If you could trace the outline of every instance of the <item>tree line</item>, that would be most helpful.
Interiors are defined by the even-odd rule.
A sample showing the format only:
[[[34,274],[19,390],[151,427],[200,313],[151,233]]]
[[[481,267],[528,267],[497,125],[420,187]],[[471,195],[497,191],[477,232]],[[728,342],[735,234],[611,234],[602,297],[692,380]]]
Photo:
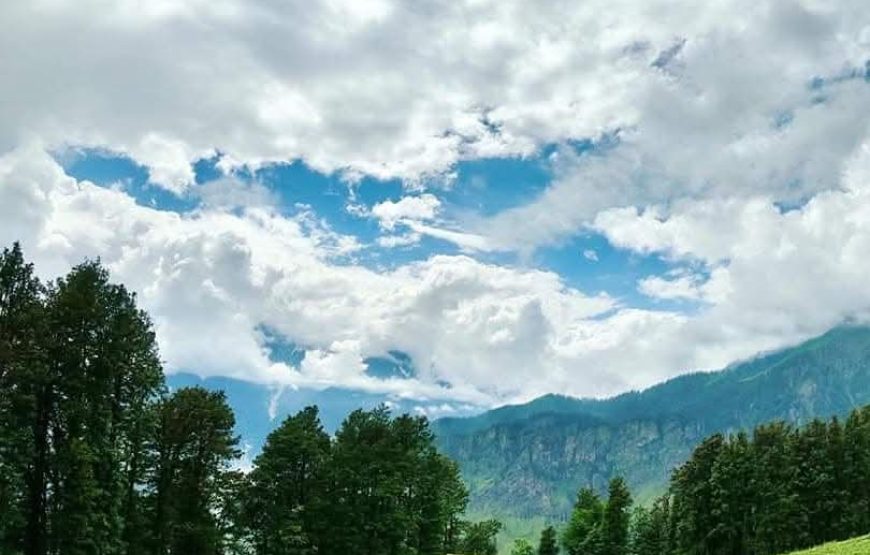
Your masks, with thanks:
[[[237,470],[240,453],[234,415],[223,393],[196,387],[167,391],[152,324],[130,291],[112,282],[100,262],[85,262],[54,282],[42,284],[17,245],[0,253],[0,553],[12,555],[342,555],[440,555],[446,553],[495,555],[498,521],[468,522],[461,519],[469,498],[455,463],[438,453],[426,418],[392,414],[385,408],[350,413],[333,438],[323,430],[316,407],[309,407],[288,418],[270,434],[249,472]]]
[[[870,406],[854,410],[846,420],[815,420],[800,428],[780,421],[757,427],[751,435],[744,433],[711,435],[696,448],[689,460],[673,472],[668,491],[648,505],[632,508],[631,496],[621,477],[611,480],[607,499],[603,499],[589,487],[579,491],[569,520],[564,526],[557,544],[555,528],[544,529],[536,554],[555,555],[561,550],[569,555],[773,555],[870,533]],[[516,541],[512,555],[533,555],[536,551],[524,540]]]

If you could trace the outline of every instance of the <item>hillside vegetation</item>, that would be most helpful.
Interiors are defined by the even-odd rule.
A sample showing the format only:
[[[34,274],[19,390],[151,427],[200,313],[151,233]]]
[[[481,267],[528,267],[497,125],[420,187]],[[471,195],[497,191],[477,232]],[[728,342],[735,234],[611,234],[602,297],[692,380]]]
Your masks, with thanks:
[[[459,463],[471,494],[470,508],[474,513],[525,518],[543,517],[556,521],[565,520],[570,512],[570,502],[578,487],[587,486],[602,494],[612,476],[623,475],[638,500],[647,501],[665,490],[671,471],[688,459],[694,447],[711,434],[752,428],[761,423],[780,419],[800,425],[816,417],[841,416],[870,401],[870,327],[844,326],[797,346],[737,364],[722,371],[681,376],[641,392],[632,392],[601,401],[549,395],[524,405],[504,407],[473,418],[439,420],[435,426],[439,447]]]

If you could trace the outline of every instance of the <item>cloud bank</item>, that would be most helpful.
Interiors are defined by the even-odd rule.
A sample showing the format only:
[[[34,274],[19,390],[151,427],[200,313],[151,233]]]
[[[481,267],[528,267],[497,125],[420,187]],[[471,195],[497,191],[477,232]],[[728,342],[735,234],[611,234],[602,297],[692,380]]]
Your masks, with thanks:
[[[704,4],[669,0],[528,3],[517,0],[448,2],[221,0],[169,1],[38,0],[0,5],[0,243],[21,240],[48,277],[89,256],[101,256],[118,280],[130,284],[155,319],[167,368],[305,388],[339,385],[412,397],[492,404],[554,391],[599,396],[646,385],[687,370],[712,368],[809,337],[846,320],[866,320],[870,305],[870,45],[870,21],[864,0],[782,2],[734,0]],[[356,264],[347,255],[369,247],[353,235],[338,233],[310,209],[290,217],[277,208],[274,190],[238,179],[234,170],[293,160],[354,183],[366,177],[401,180],[403,197],[354,208],[357,216],[377,221],[380,248],[415,248],[425,236],[457,245],[463,255],[437,253],[383,271]],[[585,234],[598,234],[622,252],[665,259],[671,269],[635,284],[648,303],[641,307],[611,295],[586,292],[531,264],[499,265],[483,255],[518,252],[520,261],[534,260],[534,252]],[[456,209],[443,201],[461,161],[539,156],[546,154],[553,181],[529,201],[491,214]],[[196,193],[203,203],[194,212],[178,213],[142,206],[122,188],[105,188],[69,177],[49,153],[91,146],[126,155],[146,168],[152,183],[177,195]],[[363,360],[394,350],[409,354],[419,372],[413,379],[378,379],[366,374]],[[263,329],[270,329],[308,350],[303,364],[294,369],[271,354]],[[224,177],[197,185],[193,163],[216,156]],[[584,248],[577,264],[604,266],[600,252]]]

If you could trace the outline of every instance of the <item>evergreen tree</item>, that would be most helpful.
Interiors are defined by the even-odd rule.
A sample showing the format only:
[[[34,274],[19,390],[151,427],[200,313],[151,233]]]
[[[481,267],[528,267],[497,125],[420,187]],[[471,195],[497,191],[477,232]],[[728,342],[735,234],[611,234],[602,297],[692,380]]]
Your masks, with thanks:
[[[669,497],[665,496],[655,500],[651,508],[637,507],[633,512],[630,530],[630,552],[634,555],[665,555],[671,553],[672,548],[669,539],[669,528],[670,524],[669,503]]]
[[[535,551],[531,544],[526,540],[521,538],[515,540],[513,546],[512,546],[510,555],[535,555]]]
[[[752,485],[756,498],[756,507],[764,509],[755,512],[754,527],[754,541],[749,548],[761,554],[772,554],[786,552],[805,544],[803,529],[806,525],[806,520],[802,517],[796,489],[797,463],[794,450],[795,434],[791,426],[781,422],[760,426],[756,429],[753,439],[753,461],[754,473]]]
[[[48,379],[42,340],[45,336],[44,319],[44,289],[34,274],[33,266],[25,262],[20,245],[16,244],[0,253],[0,553],[26,552],[38,555],[45,553],[44,530],[47,518],[45,501],[46,497],[48,442]]]
[[[542,531],[537,554],[540,555],[558,555],[559,550],[557,538],[557,533],[554,527],[548,526]]]
[[[233,433],[235,419],[223,392],[211,392],[199,387],[180,389],[159,405],[159,426],[156,443],[157,464],[153,475],[155,550],[158,555],[211,555],[222,552],[225,540],[218,518],[221,508],[219,494],[224,484],[229,462],[238,456],[238,439]]]
[[[461,545],[460,552],[464,555],[496,555],[498,552],[496,538],[502,527],[501,523],[491,519],[478,522],[466,524]]]
[[[615,477],[610,482],[608,492],[608,500],[605,506],[602,524],[602,533],[605,555],[626,555],[628,551],[628,539],[632,500],[630,493],[622,477]]]
[[[311,548],[311,531],[316,528],[311,509],[311,503],[324,494],[324,469],[330,454],[330,438],[323,429],[316,407],[307,407],[295,415],[286,419],[277,429],[270,433],[260,455],[254,460],[254,467],[249,476],[249,485],[244,494],[244,519],[252,535],[252,543],[259,555],[285,555],[309,553]]]
[[[569,555],[597,555],[601,553],[601,526],[604,514],[604,505],[598,495],[591,488],[583,488],[578,493],[570,519],[563,533],[561,540],[563,546]]]
[[[844,432],[844,458],[843,479],[848,488],[845,497],[846,510],[839,528],[843,537],[850,535],[856,535],[870,531],[870,495],[866,492],[870,492],[870,406],[866,406],[862,409],[857,409],[851,413],[846,421]]]
[[[714,527],[709,530],[704,541],[707,549],[712,552],[733,555],[741,555],[747,552],[748,546],[747,541],[751,533],[751,517],[754,500],[754,491],[751,485],[754,473],[748,436],[742,432],[724,442],[713,465],[709,479],[712,497],[710,508],[711,513],[708,522]]]
[[[71,555],[98,552],[109,555],[127,552],[125,538],[135,543],[141,534],[133,529],[142,525],[138,492],[145,477],[141,463],[146,444],[149,405],[160,394],[163,381],[154,335],[148,317],[136,307],[135,297],[122,286],[111,284],[107,271],[94,261],[75,268],[52,288],[48,302],[49,354],[57,379],[50,433],[53,445],[55,465],[52,469],[52,512],[51,539],[54,552],[60,549]]]
[[[714,466],[723,448],[725,440],[721,434],[715,434],[700,444],[686,463],[674,472],[672,478],[671,489],[674,495],[673,509],[675,521],[675,548],[681,553],[690,554],[710,552],[707,539],[709,532],[717,527],[713,513],[714,499],[712,476]]]

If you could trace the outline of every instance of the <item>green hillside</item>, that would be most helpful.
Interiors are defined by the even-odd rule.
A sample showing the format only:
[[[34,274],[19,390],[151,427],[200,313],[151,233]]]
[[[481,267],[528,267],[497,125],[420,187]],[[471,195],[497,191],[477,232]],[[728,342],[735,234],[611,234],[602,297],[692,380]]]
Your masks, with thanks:
[[[717,372],[684,375],[641,392],[633,392],[604,400],[575,399],[551,394],[524,405],[504,407],[473,418],[439,420],[435,426],[440,448],[459,462],[471,491],[471,510],[483,514],[528,518],[565,519],[577,488],[587,485],[601,491],[612,476],[622,474],[641,502],[662,491],[673,468],[687,459],[696,444],[711,433],[753,428],[758,423],[781,419],[800,424],[813,417],[840,415],[870,401],[870,327],[841,327],[795,347],[761,356]]]
[[[870,554],[870,536],[865,536],[841,542],[834,542],[805,550],[794,552],[788,555],[865,555]]]

